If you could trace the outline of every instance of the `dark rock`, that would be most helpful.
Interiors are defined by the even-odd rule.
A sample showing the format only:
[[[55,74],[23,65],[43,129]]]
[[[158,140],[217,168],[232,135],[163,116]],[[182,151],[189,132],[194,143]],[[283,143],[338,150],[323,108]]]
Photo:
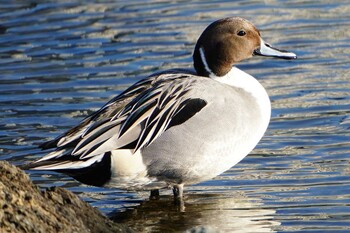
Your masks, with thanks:
[[[28,176],[20,169],[4,161],[0,161],[0,232],[78,232],[93,232],[99,232],[103,233],[114,232],[133,232],[125,226],[115,223],[110,220],[96,209],[80,199],[73,193],[62,188],[54,187],[41,192],[37,186],[33,184]]]

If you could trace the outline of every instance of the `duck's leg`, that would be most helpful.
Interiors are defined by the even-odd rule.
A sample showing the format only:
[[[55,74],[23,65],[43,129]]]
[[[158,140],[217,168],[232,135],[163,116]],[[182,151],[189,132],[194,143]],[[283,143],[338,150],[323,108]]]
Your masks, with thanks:
[[[178,207],[180,212],[184,212],[185,211],[185,207],[183,197],[183,192],[184,184],[178,184],[173,186],[174,202]]]
[[[183,197],[183,190],[184,184],[178,184],[173,186],[173,190],[174,198],[178,199],[182,199]]]
[[[159,189],[153,189],[155,190],[151,190],[150,193],[150,199],[153,200],[158,200],[159,198]]]

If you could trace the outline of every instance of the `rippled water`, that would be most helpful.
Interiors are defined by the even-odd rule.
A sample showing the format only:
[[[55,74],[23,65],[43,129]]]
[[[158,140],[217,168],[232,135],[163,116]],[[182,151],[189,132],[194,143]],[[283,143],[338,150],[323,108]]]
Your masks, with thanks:
[[[42,187],[55,185],[65,187],[75,192],[118,222],[123,222],[137,231],[150,232],[182,232],[190,229],[229,232],[350,232],[350,132],[350,84],[349,79],[350,57],[350,5],[348,1],[286,1],[282,0],[248,1],[97,1],[13,1],[0,3],[0,159],[9,161],[15,164],[22,164],[44,155],[36,147],[39,143],[54,137],[78,123],[83,118],[129,85],[155,71],[179,67],[191,67],[191,54],[197,37],[210,22],[226,16],[242,16],[256,24],[265,39],[277,47],[282,47],[298,54],[299,60],[290,61],[256,58],[243,62],[239,67],[258,78],[266,88],[272,100],[272,120],[268,131],[256,149],[239,164],[215,179],[186,188],[186,212],[179,212],[172,203],[170,191],[163,191],[160,201],[148,201],[148,193],[130,193],[119,190],[98,188],[81,185],[70,178],[56,173],[30,172],[33,181]]]

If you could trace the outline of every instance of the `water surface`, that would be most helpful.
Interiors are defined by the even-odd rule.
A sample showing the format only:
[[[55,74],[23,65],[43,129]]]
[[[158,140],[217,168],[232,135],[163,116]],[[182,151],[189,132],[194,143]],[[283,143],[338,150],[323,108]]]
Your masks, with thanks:
[[[0,4],[0,112],[0,159],[9,161],[15,164],[22,164],[44,155],[36,146],[42,142],[53,138],[76,124],[111,98],[136,81],[154,72],[170,68],[191,67],[191,55],[196,40],[204,28],[212,21],[227,16],[239,16],[249,19],[260,29],[264,39],[275,46],[295,52],[300,56],[298,60],[288,61],[256,57],[240,64],[240,68],[258,78],[268,91],[272,101],[272,119],[268,131],[256,149],[239,164],[215,179],[186,188],[186,212],[181,212],[173,205],[170,190],[164,190],[159,201],[148,201],[148,193],[133,193],[120,190],[84,186],[66,176],[54,173],[30,172],[31,177],[40,187],[63,186],[76,193],[116,221],[125,223],[137,231],[150,232],[183,232],[187,230],[233,232],[350,232],[350,167],[349,163],[350,91],[349,75],[350,33],[350,4],[346,1],[288,1],[280,0],[246,1],[90,1],[13,1]]]

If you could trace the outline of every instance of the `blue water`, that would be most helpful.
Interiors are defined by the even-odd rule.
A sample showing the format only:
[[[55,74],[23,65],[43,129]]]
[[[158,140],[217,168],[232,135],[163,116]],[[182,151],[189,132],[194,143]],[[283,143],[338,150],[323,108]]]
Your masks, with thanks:
[[[28,172],[34,182],[43,188],[55,185],[68,188],[118,222],[123,222],[137,231],[148,232],[182,232],[192,230],[223,232],[350,232],[350,132],[350,82],[349,78],[350,58],[350,5],[348,1],[287,1],[283,0],[247,1],[97,1],[13,1],[0,3],[0,159],[9,161],[15,164],[22,164],[44,155],[36,146],[42,142],[53,138],[70,128],[128,86],[151,73],[171,68],[186,68],[192,66],[191,55],[196,40],[204,28],[212,21],[227,16],[239,16],[249,19],[259,28],[265,41],[298,54],[299,60],[287,61],[263,58],[254,58],[239,64],[240,68],[258,78],[268,91],[272,101],[272,119],[268,131],[256,149],[239,164],[215,179],[186,188],[186,212],[179,212],[173,204],[170,190],[163,191],[160,201],[148,201],[148,193],[131,193],[120,190],[84,186],[64,175],[54,173]]]

